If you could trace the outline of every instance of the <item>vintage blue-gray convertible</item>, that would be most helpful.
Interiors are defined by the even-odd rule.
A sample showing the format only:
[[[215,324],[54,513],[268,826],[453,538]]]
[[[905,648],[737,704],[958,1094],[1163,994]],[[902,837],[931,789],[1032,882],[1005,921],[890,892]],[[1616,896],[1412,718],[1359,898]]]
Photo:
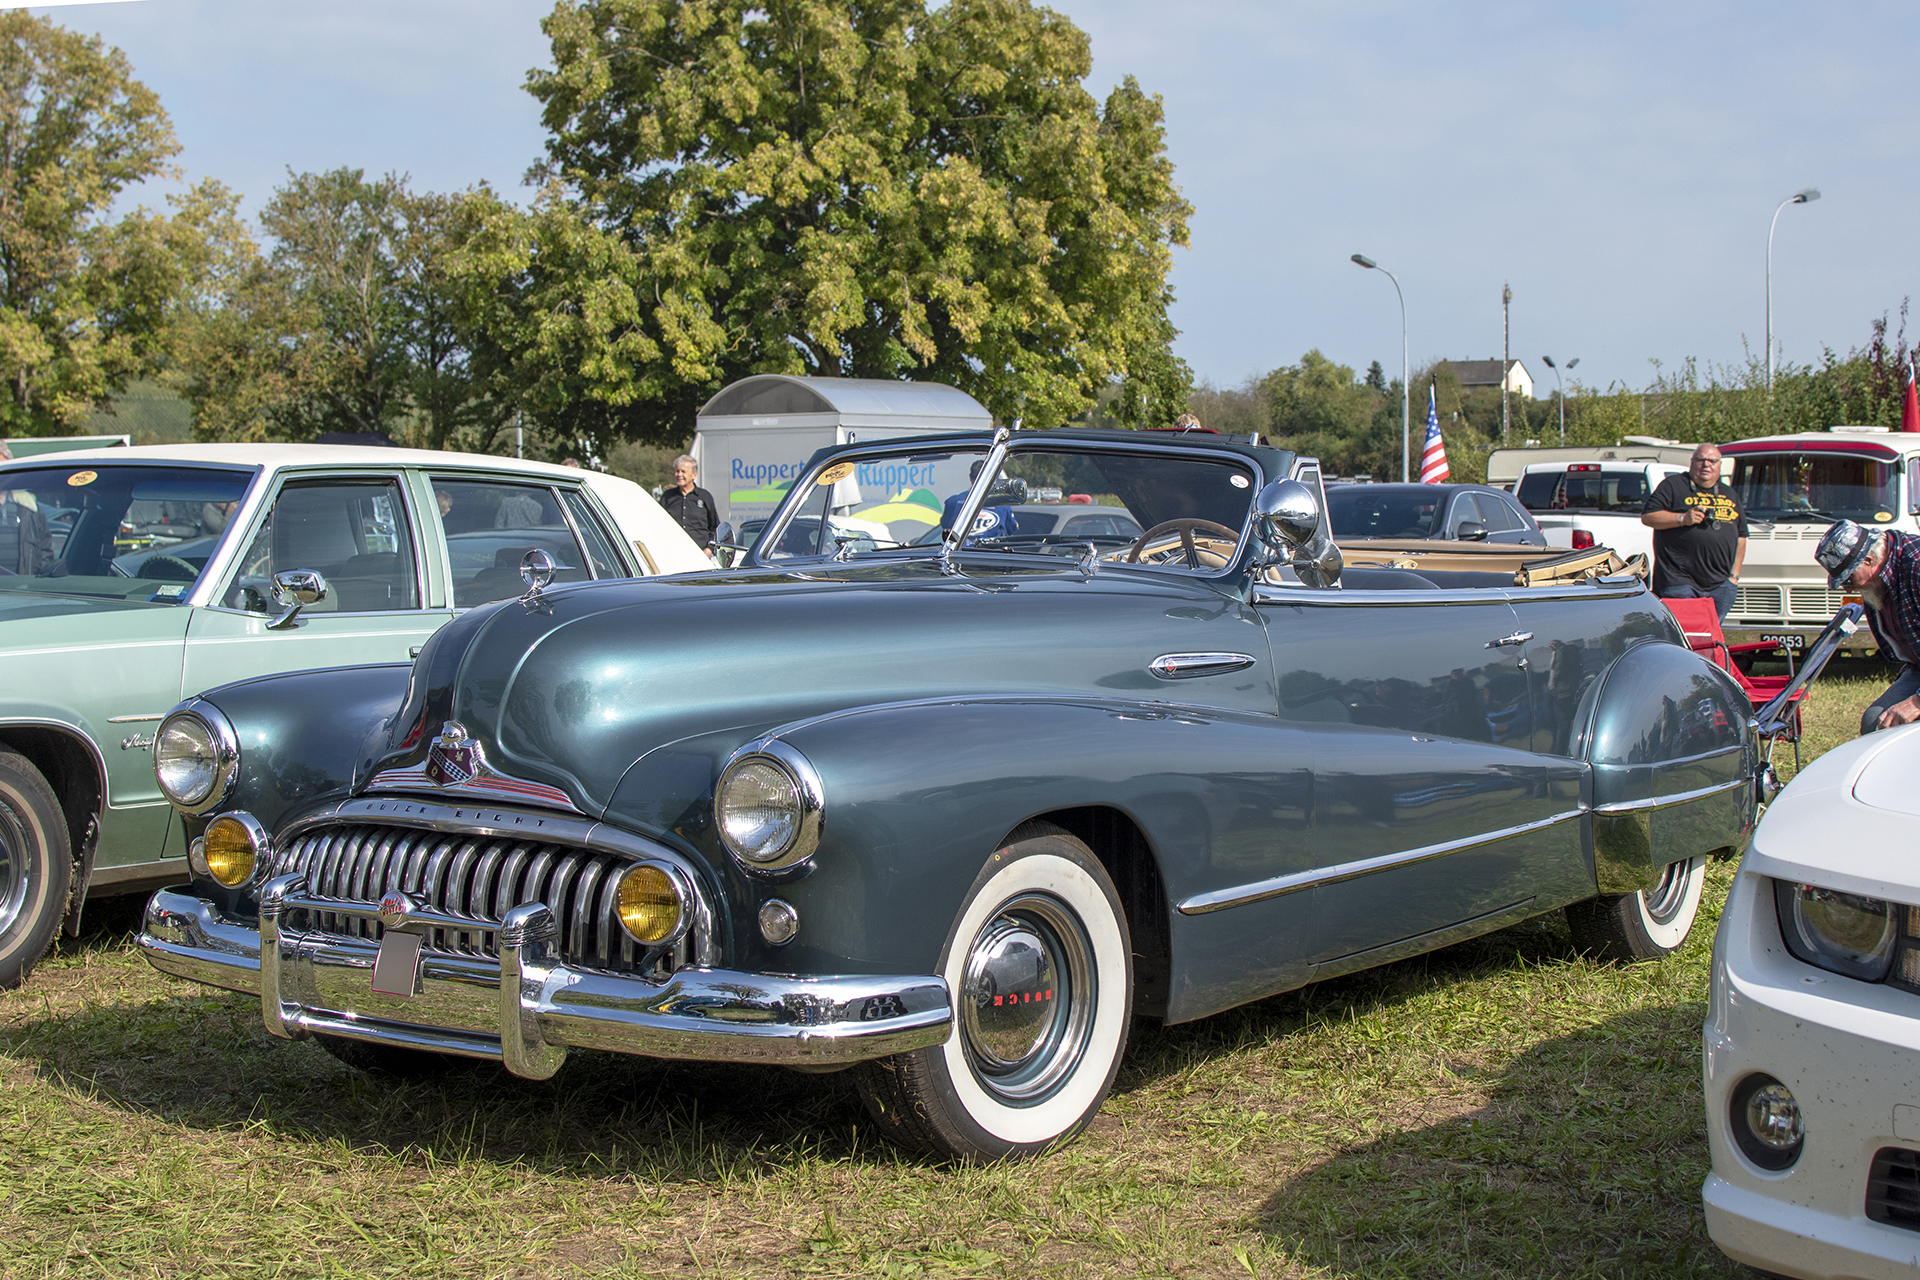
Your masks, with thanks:
[[[184,824],[194,879],[152,897],[139,945],[160,971],[258,997],[266,1028],[372,1070],[406,1073],[457,1057],[494,1060],[519,1077],[550,1078],[574,1049],[854,1072],[876,1121],[899,1142],[963,1161],[1029,1155],[1078,1132],[1102,1106],[1137,1016],[1177,1023],[1564,908],[1580,945],[1620,959],[1659,957],[1685,941],[1700,899],[1703,859],[1745,845],[1767,777],[1762,724],[1733,681],[1689,649],[1666,610],[1608,554],[1420,543],[1344,557],[1326,533],[1317,467],[1285,450],[1209,433],[1000,430],[821,450],[737,566],[671,578],[555,585],[545,556],[528,553],[525,596],[468,611],[426,641],[416,661],[255,678],[189,698],[160,727],[155,771]],[[1023,534],[1014,509],[1054,501],[1124,510],[1140,537]],[[917,501],[939,512],[939,538],[887,540],[860,513]]]

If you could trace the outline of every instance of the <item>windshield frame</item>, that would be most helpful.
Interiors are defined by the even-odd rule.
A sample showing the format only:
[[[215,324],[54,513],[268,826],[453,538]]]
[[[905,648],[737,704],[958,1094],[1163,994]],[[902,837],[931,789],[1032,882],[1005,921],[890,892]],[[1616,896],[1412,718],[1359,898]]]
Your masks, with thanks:
[[[850,552],[844,561],[836,560],[834,551],[768,558],[761,552],[776,545],[790,523],[812,497],[816,479],[826,468],[852,458],[870,462],[916,455],[977,452],[985,460],[997,452],[994,436],[969,434],[841,446],[819,452],[809,461],[746,555],[745,566],[762,569],[793,570],[829,564],[942,558],[939,541]],[[1268,475],[1259,458],[1238,450],[1200,447],[1166,441],[1093,440],[1049,432],[1032,431],[1013,434],[1004,445],[1008,456],[1024,453],[1131,454],[1241,468],[1251,474],[1248,505],[1234,550],[1225,565],[1209,572],[1179,567],[1181,577],[1208,582],[1241,575],[1253,540],[1253,501],[1264,486],[1281,477]],[[955,547],[949,560],[990,555],[994,563],[1042,560],[1050,570],[1072,570],[1075,560],[1038,551]],[[987,467],[969,487],[962,514],[977,508],[998,471]],[[1164,566],[1142,563],[1120,567],[1158,569]]]
[[[198,577],[177,596],[167,599],[111,596],[58,586],[62,578],[45,578],[45,585],[27,589],[30,594],[96,600],[109,599],[131,604],[152,604],[163,607],[204,605],[232,556],[237,532],[249,527],[264,489],[262,477],[268,469],[260,464],[207,459],[186,459],[136,454],[133,450],[115,450],[109,455],[94,451],[47,454],[0,463],[0,488],[8,475],[53,470],[106,472],[131,468],[220,473],[245,482],[242,491]]]

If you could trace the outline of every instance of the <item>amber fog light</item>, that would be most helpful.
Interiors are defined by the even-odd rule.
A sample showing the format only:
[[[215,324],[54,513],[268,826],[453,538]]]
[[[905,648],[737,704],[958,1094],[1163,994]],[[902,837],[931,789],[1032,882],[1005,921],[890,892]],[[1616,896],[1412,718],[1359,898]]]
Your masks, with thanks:
[[[1796,1099],[1783,1083],[1765,1073],[1755,1073],[1742,1079],[1729,1096],[1730,1130],[1743,1155],[1759,1168],[1770,1171],[1786,1170],[1797,1161],[1803,1148],[1805,1126],[1804,1117]]]
[[[258,823],[242,814],[229,814],[213,819],[200,842],[200,856],[210,877],[222,885],[231,888],[243,886],[253,879],[265,848],[265,833]]]
[[[621,925],[636,941],[649,945],[659,945],[672,940],[680,932],[685,910],[680,889],[674,878],[656,864],[641,864],[628,869],[620,879],[617,895],[617,910]]]

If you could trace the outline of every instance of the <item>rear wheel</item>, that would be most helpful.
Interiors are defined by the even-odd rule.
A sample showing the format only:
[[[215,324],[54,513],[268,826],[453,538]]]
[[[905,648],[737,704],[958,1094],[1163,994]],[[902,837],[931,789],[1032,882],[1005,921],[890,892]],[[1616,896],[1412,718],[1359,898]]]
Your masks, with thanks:
[[[25,757],[0,749],[0,989],[16,988],[51,947],[67,905],[73,870],[68,831],[57,798],[37,769]]]
[[[1595,958],[1624,963],[1661,958],[1679,949],[1686,941],[1696,920],[1705,878],[1706,858],[1698,857],[1668,864],[1656,886],[1637,893],[1610,895],[1571,904],[1565,910],[1576,946]]]
[[[1056,827],[1036,823],[1022,828],[989,862],[963,903],[942,953],[941,970],[954,1001],[954,1030],[944,1045],[861,1064],[855,1075],[870,1113],[893,1140],[954,1160],[984,1162],[1033,1155],[1082,1130],[1100,1110],[1125,1051],[1131,1013],[1132,975],[1129,933],[1117,892],[1087,845]]]

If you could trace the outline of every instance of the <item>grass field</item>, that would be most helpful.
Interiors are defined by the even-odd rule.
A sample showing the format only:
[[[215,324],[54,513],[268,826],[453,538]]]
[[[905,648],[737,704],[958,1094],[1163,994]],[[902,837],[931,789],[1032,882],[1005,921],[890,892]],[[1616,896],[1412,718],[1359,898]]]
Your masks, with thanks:
[[[159,977],[130,948],[129,917],[97,912],[87,935],[46,962],[25,989],[0,995],[0,1260],[5,1279],[47,1276],[884,1276],[1653,1277],[1741,1275],[1706,1238],[1697,1192],[1708,1165],[1699,1094],[1699,1041],[1713,928],[1734,868],[1716,867],[1699,923],[1684,951],[1663,963],[1608,969],[1576,957],[1558,914],[1398,965],[1308,988],[1191,1025],[1138,1029],[1115,1094],[1082,1140],[1050,1156],[1012,1167],[956,1170],[907,1157],[878,1141],[845,1078],[578,1055],[553,1082],[534,1086],[483,1068],[428,1083],[387,1086],[341,1066],[318,1048],[268,1037],[253,1002]],[[1860,710],[1885,683],[1880,666],[1822,679],[1808,714],[1808,757],[1854,736]]]

